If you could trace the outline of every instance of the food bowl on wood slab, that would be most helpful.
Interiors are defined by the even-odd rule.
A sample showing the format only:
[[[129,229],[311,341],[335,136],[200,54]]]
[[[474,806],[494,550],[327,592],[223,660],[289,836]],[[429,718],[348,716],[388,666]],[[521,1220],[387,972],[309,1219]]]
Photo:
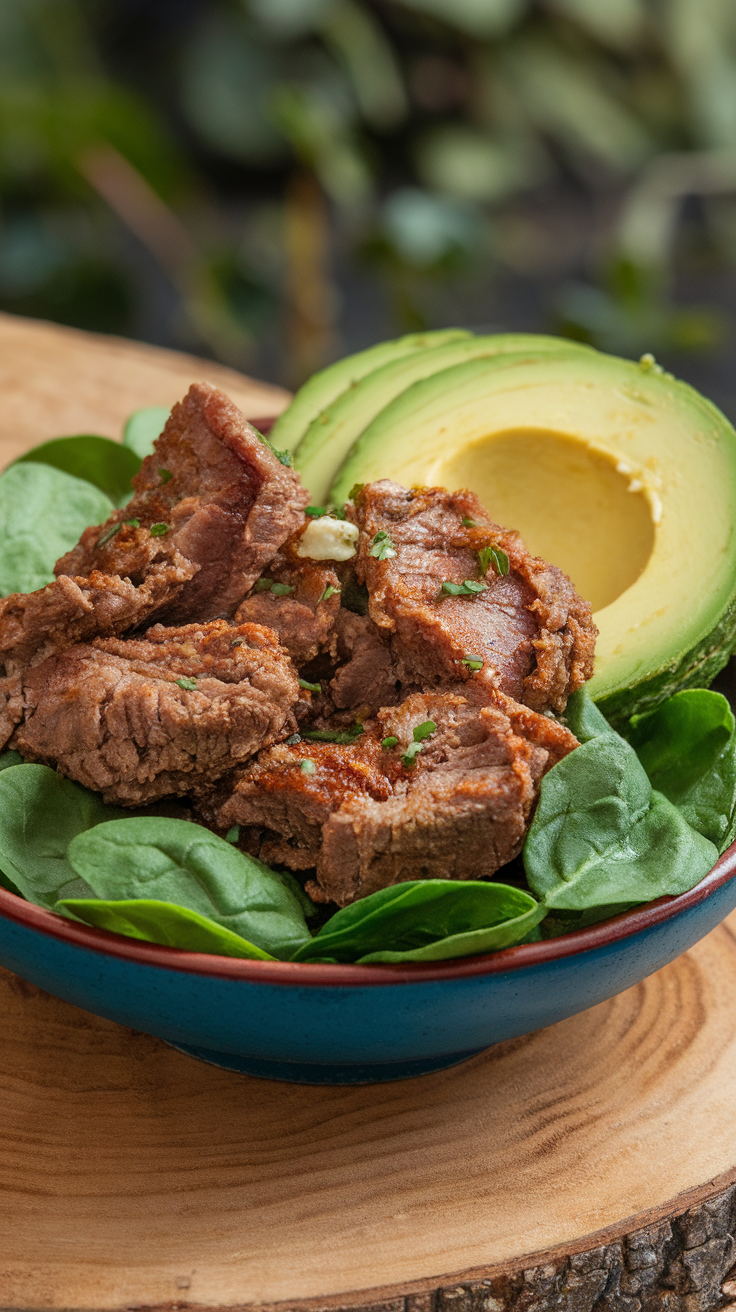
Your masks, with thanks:
[[[700,940],[736,907],[736,843],[723,854],[711,872],[686,894],[659,900],[586,929],[476,957],[429,963],[352,965],[296,963],[233,959],[155,945],[67,921],[0,888],[0,962],[23,978],[81,1008],[158,1037],[190,1055],[228,1069],[265,1078],[315,1084],[369,1083],[408,1078],[457,1064],[496,1043],[537,1030],[591,1007],[642,981]]]

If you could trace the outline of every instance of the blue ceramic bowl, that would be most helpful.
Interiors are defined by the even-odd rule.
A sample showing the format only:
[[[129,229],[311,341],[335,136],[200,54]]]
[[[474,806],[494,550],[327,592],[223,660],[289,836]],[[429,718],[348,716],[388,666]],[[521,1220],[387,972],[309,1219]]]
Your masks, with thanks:
[[[158,1037],[190,1055],[236,1071],[269,1078],[315,1084],[369,1083],[410,1077],[456,1064],[497,1042],[541,1028],[593,1006],[642,980],[700,940],[736,906],[736,843],[693,890],[676,898],[665,898],[595,926],[548,941],[443,963],[362,966],[278,963],[229,959],[145,943],[67,921],[0,889],[0,962],[18,975],[77,1006]]]

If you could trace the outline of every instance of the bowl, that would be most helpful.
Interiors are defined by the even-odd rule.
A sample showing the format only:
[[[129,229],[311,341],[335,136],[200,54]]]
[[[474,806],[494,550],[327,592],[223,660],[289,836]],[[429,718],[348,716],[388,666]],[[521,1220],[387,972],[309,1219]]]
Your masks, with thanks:
[[[407,1078],[455,1065],[496,1043],[545,1027],[597,1004],[644,979],[699,941],[736,906],[736,842],[697,886],[681,896],[663,898],[583,930],[481,956],[425,964],[373,965],[302,964],[232,959],[146,943],[68,921],[0,888],[0,963],[37,986],[81,1008],[158,1037],[187,1054],[225,1068],[265,1078],[311,1084],[370,1083]]]

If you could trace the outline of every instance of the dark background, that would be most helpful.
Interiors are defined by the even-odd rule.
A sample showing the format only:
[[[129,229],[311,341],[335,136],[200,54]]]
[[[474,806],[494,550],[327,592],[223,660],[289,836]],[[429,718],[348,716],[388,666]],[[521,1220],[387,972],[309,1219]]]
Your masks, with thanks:
[[[209,355],[262,377],[295,386],[316,367],[385,337],[430,325],[559,332],[633,358],[646,351],[708,393],[736,420],[734,305],[736,301],[736,4],[724,0],[4,0],[0,6],[0,308]]]

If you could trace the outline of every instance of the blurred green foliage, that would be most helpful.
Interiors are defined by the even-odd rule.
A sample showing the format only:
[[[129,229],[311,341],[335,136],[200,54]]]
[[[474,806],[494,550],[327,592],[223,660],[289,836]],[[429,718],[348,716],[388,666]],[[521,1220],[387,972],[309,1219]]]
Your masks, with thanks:
[[[69,0],[4,0],[0,6],[0,307],[106,331],[141,331],[141,283],[152,269],[170,294],[168,331],[171,340],[247,366],[258,338],[280,324],[289,343],[291,383],[339,349],[341,310],[335,269],[358,269],[379,283],[391,312],[386,331],[417,327],[457,311],[463,286],[486,286],[507,270],[550,280],[549,325],[618,352],[703,349],[722,339],[728,324],[713,307],[678,307],[672,294],[677,272],[689,262],[732,267],[736,258],[736,6],[732,0],[408,0]],[[567,207],[575,216],[568,254],[561,257],[557,217]]]

